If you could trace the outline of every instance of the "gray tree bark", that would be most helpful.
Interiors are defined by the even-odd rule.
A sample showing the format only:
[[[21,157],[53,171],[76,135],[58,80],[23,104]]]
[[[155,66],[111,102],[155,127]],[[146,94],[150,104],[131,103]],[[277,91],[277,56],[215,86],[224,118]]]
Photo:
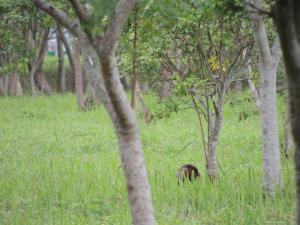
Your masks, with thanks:
[[[264,24],[263,17],[259,12],[255,12],[255,9],[248,5],[248,9],[250,13],[250,17],[254,32],[256,42],[259,52],[259,65],[261,89],[260,91],[261,109],[262,137],[263,160],[264,182],[264,192],[270,196],[275,196],[276,186],[282,188],[283,183],[281,175],[281,170],[279,140],[277,120],[276,88],[276,74],[281,51],[279,41],[277,37],[274,43],[272,49],[270,49],[267,35]],[[263,3],[259,0],[254,0],[250,2],[259,10]]]
[[[77,36],[81,42],[84,58],[89,63],[85,63],[91,73],[87,76],[95,84],[97,92],[105,94],[101,96],[104,105],[109,113],[114,124],[115,130],[118,138],[122,164],[126,180],[127,191],[131,209],[133,224],[138,225],[151,225],[155,224],[150,191],[144,160],[143,152],[136,119],[133,111],[128,101],[121,84],[115,54],[116,48],[125,22],[129,12],[134,6],[135,0],[121,0],[117,3],[114,15],[111,21],[108,25],[104,34],[94,36],[86,29],[82,29],[79,23],[75,20],[70,19],[64,12],[56,8],[44,0],[33,0],[35,5],[46,12]],[[70,0],[79,20],[83,23],[88,23],[88,14],[84,7],[79,0]]]

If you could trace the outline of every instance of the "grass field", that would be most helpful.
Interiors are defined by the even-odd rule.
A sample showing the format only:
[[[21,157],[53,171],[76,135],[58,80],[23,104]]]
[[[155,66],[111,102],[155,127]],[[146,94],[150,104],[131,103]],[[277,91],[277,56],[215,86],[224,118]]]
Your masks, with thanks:
[[[127,225],[131,222],[123,176],[119,158],[117,142],[110,120],[103,107],[89,112],[77,112],[75,96],[71,95],[38,97],[10,97],[0,98],[0,224],[40,225],[53,224],[67,225],[71,224],[80,225],[98,224]],[[161,225],[203,225],[282,224],[295,224],[295,192],[293,159],[287,160],[282,157],[282,167],[285,191],[274,199],[264,199],[262,192],[262,162],[259,115],[252,113],[246,120],[238,121],[238,114],[244,110],[255,112],[254,103],[242,101],[242,104],[225,108],[224,123],[218,148],[220,178],[218,184],[211,184],[205,174],[205,164],[195,115],[193,111],[183,111],[173,115],[168,119],[159,120],[147,125],[140,119],[141,138],[143,143],[157,221]],[[189,162],[200,168],[201,179],[193,183],[177,187],[176,173],[179,166]],[[153,100],[149,98],[150,109],[157,107]],[[281,100],[280,111],[284,108],[283,100]],[[189,143],[188,147],[182,150]]]

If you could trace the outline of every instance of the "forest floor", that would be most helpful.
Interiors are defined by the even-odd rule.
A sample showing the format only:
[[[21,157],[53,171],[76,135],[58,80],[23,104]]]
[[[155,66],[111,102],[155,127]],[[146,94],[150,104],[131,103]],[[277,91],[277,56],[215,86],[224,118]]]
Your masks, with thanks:
[[[131,223],[130,214],[119,156],[117,142],[111,122],[103,107],[87,112],[78,112],[75,97],[71,94],[42,97],[0,97],[0,224],[41,225],[55,224],[66,225],[72,224],[77,225],[101,224],[106,225],[126,225]],[[274,199],[264,198],[262,190],[262,162],[260,120],[253,102],[246,96],[232,97],[225,107],[223,127],[218,147],[219,181],[214,184],[210,183],[205,171],[205,162],[196,115],[192,110],[180,111],[169,118],[155,121],[148,125],[140,119],[140,128],[151,187],[157,224],[164,225],[220,225],[224,224],[233,225],[247,224],[251,225],[262,224],[295,224],[295,189],[293,157],[287,160],[281,155],[281,163],[284,182],[284,193],[279,192]],[[198,167],[202,176],[195,182],[177,186],[176,173],[179,167],[188,162]],[[282,96],[279,106],[280,136],[283,141],[283,116],[285,104]],[[146,96],[151,109],[159,107],[151,96]],[[248,117],[240,121],[238,116],[246,113]]]

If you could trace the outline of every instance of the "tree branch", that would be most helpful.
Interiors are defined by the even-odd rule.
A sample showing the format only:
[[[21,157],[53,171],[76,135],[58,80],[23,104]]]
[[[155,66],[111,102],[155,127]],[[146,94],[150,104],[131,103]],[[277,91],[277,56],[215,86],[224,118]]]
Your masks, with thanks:
[[[135,3],[135,0],[119,0],[116,7],[115,13],[112,19],[112,20],[108,26],[103,39],[101,43],[102,45],[101,47],[102,53],[107,54],[112,54],[115,50],[117,42],[122,32],[123,28],[124,25],[127,20],[128,15],[130,10],[134,7]]]
[[[77,15],[78,19],[82,22],[87,22],[89,17],[88,13],[85,7],[81,4],[80,0],[69,0],[69,1],[71,4],[73,8]]]
[[[251,0],[246,2],[246,9],[249,13],[250,15],[251,23],[255,32],[256,45],[257,44],[258,45],[259,53],[261,60],[264,65],[268,65],[270,63],[272,58],[270,50],[268,38],[266,30],[264,25],[263,16],[260,15],[258,11],[252,12],[254,11],[249,10],[249,6],[251,10],[251,8],[248,4],[253,5],[257,8],[261,8],[262,2],[261,0]]]
[[[34,5],[40,9],[45,12],[52,17],[59,23],[63,25],[65,27],[71,32],[78,36],[82,33],[82,31],[80,27],[80,25],[77,20],[74,20],[68,17],[67,14],[53,5],[49,3],[44,0],[33,0]]]

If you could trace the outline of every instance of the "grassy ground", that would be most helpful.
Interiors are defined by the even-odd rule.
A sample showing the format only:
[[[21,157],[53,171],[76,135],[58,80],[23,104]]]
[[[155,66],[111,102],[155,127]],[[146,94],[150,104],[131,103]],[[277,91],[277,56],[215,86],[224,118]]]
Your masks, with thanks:
[[[65,96],[0,98],[0,224],[44,225],[49,224],[74,225],[102,224],[123,225],[130,224],[130,216],[119,157],[116,138],[110,120],[103,108],[87,112],[77,112],[75,99],[71,94]],[[255,113],[254,104],[242,101],[234,106],[226,106],[224,124],[218,149],[219,153],[220,177],[218,184],[211,184],[205,174],[203,151],[200,144],[199,134],[194,111],[183,111],[166,119],[147,125],[140,121],[141,134],[152,191],[157,221],[160,225],[237,224],[294,224],[295,196],[293,162],[282,157],[282,167],[284,179],[285,192],[272,200],[263,198],[262,189],[262,161],[259,118]],[[176,172],[180,165],[190,163],[199,166],[202,176],[199,181],[177,188]],[[246,120],[238,121],[238,114],[246,110],[250,113]],[[191,142],[187,149],[181,150],[184,146]]]

